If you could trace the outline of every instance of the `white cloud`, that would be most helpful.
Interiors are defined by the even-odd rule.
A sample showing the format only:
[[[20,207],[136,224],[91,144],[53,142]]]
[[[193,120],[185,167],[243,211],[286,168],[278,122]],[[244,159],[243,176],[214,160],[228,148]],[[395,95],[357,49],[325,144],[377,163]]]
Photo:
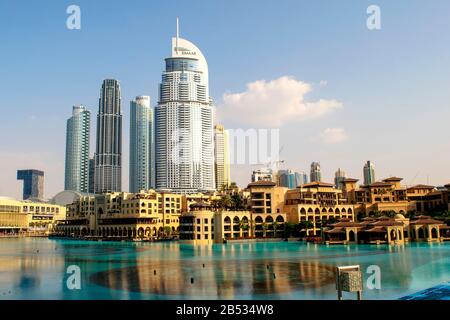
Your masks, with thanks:
[[[348,139],[348,136],[344,128],[327,128],[317,137],[314,140],[322,142],[328,144],[334,144],[342,142]]]
[[[312,91],[312,85],[288,76],[284,76],[277,79],[269,81],[261,80],[246,84],[247,88],[244,92],[238,93],[225,93],[223,96],[223,103],[218,106],[217,110],[220,121],[227,121],[238,122],[247,125],[271,127],[277,127],[291,121],[298,121],[316,118],[326,115],[334,110],[342,108],[342,103],[334,99],[330,100],[322,99],[313,102],[305,101],[305,95]]]

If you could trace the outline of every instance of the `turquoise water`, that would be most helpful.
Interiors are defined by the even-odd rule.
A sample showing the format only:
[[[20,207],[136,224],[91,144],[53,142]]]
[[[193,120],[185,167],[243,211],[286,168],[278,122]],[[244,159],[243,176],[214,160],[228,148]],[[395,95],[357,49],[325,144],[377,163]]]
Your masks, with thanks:
[[[381,271],[381,289],[371,290],[364,288],[363,299],[396,299],[450,281],[450,243],[437,244],[415,243],[399,247],[382,245],[330,246],[290,242],[214,245],[210,247],[183,245],[176,243],[130,243],[92,242],[25,238],[27,239],[2,239],[0,245],[0,299],[332,299],[336,299],[334,269],[336,265],[361,265],[365,284],[369,275],[365,272],[369,265],[378,265]],[[77,265],[81,272],[81,290],[69,290],[67,286],[67,267]],[[355,297],[348,294],[348,298]]]

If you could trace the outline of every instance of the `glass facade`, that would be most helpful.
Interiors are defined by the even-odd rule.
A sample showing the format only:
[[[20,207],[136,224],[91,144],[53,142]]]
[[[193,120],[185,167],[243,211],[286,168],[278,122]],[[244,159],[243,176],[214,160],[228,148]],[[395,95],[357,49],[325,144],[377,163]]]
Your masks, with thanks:
[[[129,192],[138,192],[141,190],[147,190],[155,187],[154,176],[154,154],[153,142],[154,138],[153,129],[153,112],[150,103],[150,96],[141,96],[130,102],[130,151],[129,184]]]
[[[121,192],[122,164],[122,124],[121,101],[121,93],[119,81],[112,79],[107,79],[103,81],[99,102],[99,111],[97,117],[97,134],[95,160],[95,179],[94,181],[95,193]]]
[[[30,199],[44,199],[44,172],[37,170],[29,169],[31,170],[17,170],[17,180],[23,180],[23,200]]]
[[[72,117],[67,120],[66,141],[65,175],[65,190],[71,190],[81,192],[88,192],[89,184],[89,154],[90,124],[90,112],[82,105],[73,107]]]
[[[201,191],[213,191],[216,187],[215,181],[214,152],[213,110],[208,88],[208,68],[206,60],[200,50],[194,44],[184,39],[172,38],[172,56],[166,59],[166,69],[162,76],[162,81],[160,85],[159,102],[155,109],[155,149],[156,189],[169,189],[177,193],[195,193]],[[178,50],[176,44],[177,42],[183,50]]]

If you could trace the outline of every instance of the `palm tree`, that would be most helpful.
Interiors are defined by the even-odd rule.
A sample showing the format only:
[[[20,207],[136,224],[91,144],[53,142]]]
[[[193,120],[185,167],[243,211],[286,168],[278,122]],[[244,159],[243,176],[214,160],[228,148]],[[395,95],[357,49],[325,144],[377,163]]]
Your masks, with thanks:
[[[275,221],[274,220],[271,224],[271,225],[273,229],[273,233],[274,231],[273,235],[274,239],[276,236],[278,225],[279,224]]]
[[[249,229],[249,227],[248,222],[243,221],[245,220],[240,220],[239,224],[239,228],[241,231],[245,231]]]
[[[165,226],[164,229],[164,236],[166,237],[170,237],[171,233],[172,235],[172,231],[171,227],[167,226]]]
[[[266,222],[263,222],[261,225],[263,232],[263,238],[267,237],[266,236],[266,234],[268,227],[268,226]]]
[[[256,229],[255,223],[253,219],[251,219],[250,222],[251,235],[249,236],[254,237],[255,235],[255,227]]]
[[[228,195],[226,195],[222,197],[221,198],[218,202],[219,208],[222,210],[226,210],[233,206],[233,202],[231,197]]]
[[[231,207],[236,211],[240,211],[245,209],[244,201],[241,195],[237,194],[233,194],[231,197]]]

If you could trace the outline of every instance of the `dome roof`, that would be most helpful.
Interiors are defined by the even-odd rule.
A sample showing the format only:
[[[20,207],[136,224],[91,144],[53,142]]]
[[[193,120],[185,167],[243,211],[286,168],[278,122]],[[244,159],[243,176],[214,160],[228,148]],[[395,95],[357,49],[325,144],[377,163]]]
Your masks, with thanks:
[[[405,220],[406,219],[404,215],[399,213],[395,215],[395,219],[401,220]]]

